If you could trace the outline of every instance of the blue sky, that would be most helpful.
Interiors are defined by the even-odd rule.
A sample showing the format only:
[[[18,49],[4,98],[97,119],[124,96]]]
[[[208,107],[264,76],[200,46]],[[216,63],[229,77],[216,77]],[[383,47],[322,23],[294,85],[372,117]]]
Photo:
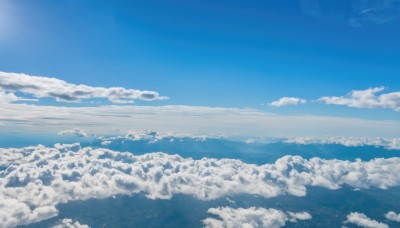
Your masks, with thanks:
[[[29,1],[6,1],[1,2],[0,19],[0,71],[13,72],[57,78],[75,84],[82,84],[98,87],[120,87],[156,91],[171,99],[159,101],[137,101],[135,105],[180,105],[237,108],[250,108],[282,115],[315,115],[345,117],[379,120],[400,120],[398,113],[392,109],[371,108],[354,108],[338,105],[327,105],[312,101],[324,96],[343,96],[353,90],[363,90],[373,87],[385,86],[385,93],[400,91],[400,43],[399,2],[394,0],[382,1],[363,0],[347,1],[322,1],[312,0],[290,1],[131,1],[53,1],[49,0]],[[295,97],[308,100],[306,104],[294,106],[272,107],[266,104],[282,97]],[[37,104],[69,106],[94,105],[89,103],[80,104],[56,102],[52,99],[43,98]]]

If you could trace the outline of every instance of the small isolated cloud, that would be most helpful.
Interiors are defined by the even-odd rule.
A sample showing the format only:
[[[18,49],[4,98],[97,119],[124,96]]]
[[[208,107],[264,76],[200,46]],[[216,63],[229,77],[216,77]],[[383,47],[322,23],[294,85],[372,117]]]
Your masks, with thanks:
[[[388,220],[396,222],[400,222],[400,213],[398,214],[392,211],[391,211],[387,213],[386,212],[385,216]]]
[[[361,227],[370,228],[389,228],[389,226],[387,224],[379,222],[375,220],[373,220],[366,216],[365,214],[356,212],[351,212],[347,217],[347,221],[346,219],[345,223],[351,223]]]
[[[78,137],[88,137],[89,134],[84,130],[77,128],[73,128],[75,129],[65,130],[58,132],[58,135],[74,135]]]
[[[364,90],[353,90],[348,94],[344,96],[338,96],[340,97],[334,96],[325,96],[318,99],[318,101],[322,102],[326,104],[340,105],[357,108],[364,108],[375,109],[379,108],[390,109],[397,111],[400,111],[400,92],[395,92],[377,95],[377,94],[381,92],[386,88],[382,87],[374,87],[376,88],[371,88]]]
[[[95,87],[79,84],[81,85],[71,84],[59,79],[39,76],[34,76],[18,73],[14,73],[0,72],[0,92],[4,92],[0,96],[0,101],[3,97],[3,102],[8,100],[12,102],[16,101],[13,93],[17,92],[27,94],[37,98],[43,98],[48,97],[56,99],[57,101],[72,102],[79,102],[83,99],[100,98],[107,98],[110,102],[118,104],[125,103],[134,103],[135,100],[146,100],[150,101],[155,100],[163,100],[168,99],[168,97],[160,96],[159,93],[152,91],[144,91],[119,87],[112,87],[108,88],[100,87]]]
[[[306,100],[304,99],[292,97],[283,97],[278,100],[270,103],[268,104],[271,106],[280,107],[290,105],[297,105],[306,103]]]
[[[217,208],[210,208],[207,212],[211,214],[216,215],[221,219],[209,218],[203,220],[204,225],[209,228],[234,227],[246,227],[250,228],[263,227],[276,228],[283,227],[287,221],[295,223],[298,220],[307,220],[311,219],[311,215],[307,212],[295,213],[291,212],[285,213],[279,210],[273,209],[258,208],[254,207],[248,208],[240,208],[221,207]]]
[[[55,225],[50,228],[89,228],[89,226],[85,224],[81,224],[77,221],[73,222],[73,220],[72,219],[64,218]]]

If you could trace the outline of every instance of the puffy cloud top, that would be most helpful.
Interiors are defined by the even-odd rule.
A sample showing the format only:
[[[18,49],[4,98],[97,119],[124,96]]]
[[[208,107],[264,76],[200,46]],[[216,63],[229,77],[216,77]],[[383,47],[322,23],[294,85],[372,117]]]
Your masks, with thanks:
[[[89,226],[85,224],[81,224],[77,221],[73,222],[73,220],[71,219],[65,218],[62,220],[57,224],[51,227],[54,228],[89,228]]]
[[[359,108],[383,108],[392,109],[396,111],[400,111],[400,92],[395,92],[377,95],[377,93],[381,92],[386,88],[382,87],[374,87],[376,88],[371,88],[364,90],[355,90],[351,91],[348,95],[344,96],[333,96],[329,97],[329,96],[322,97],[318,100],[327,104],[343,105],[345,106]]]
[[[346,223],[351,223],[357,225],[361,227],[370,228],[388,228],[390,227],[386,224],[371,219],[365,215],[366,214],[355,212],[351,212],[347,217]]]
[[[166,97],[160,96],[159,93],[152,91],[144,91],[119,87],[112,87],[108,88],[100,87],[95,87],[84,85],[79,85],[68,83],[62,80],[54,78],[27,75],[27,74],[14,73],[0,72],[0,97],[6,102],[12,102],[22,99],[15,96],[13,93],[18,92],[28,94],[38,98],[49,97],[55,98],[58,101],[75,102],[79,102],[83,99],[96,98],[105,98],[114,103],[132,103],[136,100],[160,100],[169,99]]]
[[[65,130],[58,132],[59,135],[74,135],[78,137],[87,137],[88,135],[88,134],[85,130],[78,128],[73,128],[75,129]]]
[[[391,211],[387,213],[386,212],[385,217],[389,220],[397,222],[400,222],[400,213],[398,214],[392,211]]]
[[[279,210],[273,209],[257,208],[253,207],[249,208],[240,208],[221,207],[217,208],[209,208],[208,213],[216,215],[221,219],[209,218],[202,220],[206,227],[213,228],[219,228],[223,227],[227,228],[234,227],[243,227],[250,228],[263,227],[276,228],[283,227],[287,221],[292,222],[297,222],[297,220],[308,220],[312,218],[310,214],[306,212],[297,213],[291,212],[285,213]]]
[[[306,100],[304,99],[293,97],[283,97],[278,100],[270,103],[269,104],[269,105],[277,107],[280,107],[290,105],[295,105],[302,104],[306,103]]]
[[[337,160],[326,160],[315,158],[309,160],[296,156],[285,156],[274,163],[258,166],[231,159],[215,159],[205,158],[198,160],[162,153],[153,153],[136,156],[130,153],[123,153],[104,149],[80,148],[79,144],[65,145],[58,144],[53,148],[40,146],[17,149],[0,149],[0,203],[0,223],[6,227],[32,223],[55,216],[58,212],[56,208],[57,204],[77,200],[86,200],[92,198],[100,199],[119,194],[131,194],[142,193],[151,199],[169,199],[175,194],[183,194],[190,195],[203,200],[209,200],[237,194],[252,194],[264,197],[273,197],[283,194],[289,194],[297,196],[305,196],[307,186],[318,186],[330,189],[337,189],[344,185],[356,188],[369,188],[374,187],[384,189],[395,186],[399,186],[400,182],[400,158],[376,159],[366,162],[359,160],[354,162]],[[298,220],[301,216],[294,216],[290,215]]]

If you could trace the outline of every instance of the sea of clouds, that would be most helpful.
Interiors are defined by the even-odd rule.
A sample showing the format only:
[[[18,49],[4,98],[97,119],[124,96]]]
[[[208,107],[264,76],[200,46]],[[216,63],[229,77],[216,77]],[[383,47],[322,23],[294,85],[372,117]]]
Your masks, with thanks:
[[[256,165],[243,163],[239,160],[229,159],[218,159],[204,158],[199,160],[161,153],[152,153],[136,156],[131,153],[123,153],[102,148],[94,149],[89,147],[83,148],[78,143],[63,145],[57,144],[53,147],[36,146],[32,147],[0,149],[0,220],[1,226],[8,227],[33,223],[53,217],[58,215],[57,205],[71,201],[105,198],[119,194],[129,195],[139,193],[145,194],[149,199],[169,199],[176,194],[182,194],[189,195],[202,200],[209,200],[239,194],[250,194],[266,197],[273,197],[284,194],[299,196],[306,195],[306,186],[317,186],[330,189],[337,189],[345,185],[358,189],[367,188],[377,188],[384,189],[400,185],[400,158],[379,158],[368,161],[357,160],[353,162],[340,160],[324,160],[316,157],[308,160],[298,156],[285,156],[277,160],[274,164]]]

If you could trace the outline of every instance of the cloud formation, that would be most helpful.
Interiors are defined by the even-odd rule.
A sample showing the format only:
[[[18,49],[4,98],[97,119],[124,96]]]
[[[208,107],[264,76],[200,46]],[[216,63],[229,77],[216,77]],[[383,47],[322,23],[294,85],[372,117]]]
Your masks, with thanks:
[[[292,97],[283,97],[278,100],[270,103],[268,104],[271,106],[280,107],[290,105],[297,105],[306,103],[306,100],[304,99]]]
[[[89,134],[84,130],[79,128],[73,128],[75,129],[65,130],[58,132],[58,135],[73,135],[77,137],[88,137]]]
[[[73,222],[73,220],[72,219],[64,218],[57,224],[51,227],[52,228],[89,228],[89,226],[85,224],[81,224],[77,221]]]
[[[375,220],[373,220],[366,216],[365,214],[356,212],[351,212],[347,217],[346,223],[351,223],[361,227],[370,228],[389,228],[389,226],[387,224],[379,222]]]
[[[388,220],[398,222],[400,222],[400,214],[398,214],[392,211],[391,211],[387,213],[386,212],[385,216]]]
[[[209,228],[218,228],[241,227],[253,228],[262,227],[277,228],[285,226],[285,224],[287,221],[295,223],[299,220],[308,220],[312,218],[310,214],[306,212],[302,212],[298,213],[291,212],[285,213],[279,210],[273,209],[258,208],[254,207],[248,208],[240,208],[221,207],[217,208],[209,208],[208,213],[218,216],[221,219],[209,218],[203,220],[204,225]]]
[[[198,160],[162,153],[153,153],[136,156],[130,153],[123,153],[104,149],[80,148],[80,144],[72,144],[64,145],[56,144],[54,148],[40,146],[17,149],[0,149],[0,196],[0,221],[4,226],[9,227],[37,222],[57,215],[58,211],[56,205],[78,200],[86,200],[91,198],[100,199],[119,194],[130,195],[140,193],[151,199],[169,199],[176,194],[183,194],[192,196],[202,200],[208,200],[240,194],[250,194],[265,197],[275,197],[282,194],[288,194],[296,196],[306,196],[306,186],[317,186],[330,189],[337,189],[345,185],[355,188],[363,189],[368,188],[378,188],[385,189],[400,185],[400,158],[376,159],[366,162],[359,160],[354,162],[337,160],[326,160],[315,158],[309,160],[296,156],[286,156],[279,159],[273,164],[257,165],[243,163],[239,160],[227,159],[215,159],[205,158]]]
[[[107,137],[100,136],[98,139],[102,141],[101,144],[105,146],[109,145],[113,142],[118,140],[147,141],[150,143],[154,143],[160,141],[167,140],[171,142],[176,140],[191,139],[200,141],[204,141],[210,138],[217,139],[226,138],[222,135],[217,135],[195,134],[189,134],[179,133],[171,131],[162,131],[150,130],[146,129],[144,130],[129,130],[125,136],[121,136]]]
[[[395,92],[377,95],[377,94],[385,89],[384,87],[374,87],[376,88],[371,88],[364,90],[354,90],[345,96],[338,96],[340,97],[334,96],[325,96],[318,99],[320,101],[327,104],[341,105],[350,107],[359,108],[364,108],[375,109],[379,108],[390,109],[397,111],[400,111],[400,92]]]
[[[368,137],[352,137],[334,136],[329,137],[299,137],[289,138],[282,141],[285,143],[300,144],[304,145],[315,144],[336,144],[345,146],[349,147],[370,146],[379,147],[383,147],[390,150],[400,150],[400,138],[392,138],[372,137],[374,138]]]
[[[59,79],[39,76],[34,76],[18,73],[14,73],[0,72],[0,92],[4,93],[0,95],[0,99],[3,98],[3,102],[15,102],[16,96],[12,93],[21,93],[30,95],[37,98],[43,98],[48,97],[56,99],[57,101],[72,102],[79,102],[83,99],[100,98],[108,99],[110,102],[118,104],[125,103],[134,103],[135,100],[146,100],[150,101],[155,100],[164,100],[169,98],[161,96],[157,92],[151,91],[144,91],[119,87],[112,87],[108,88],[100,87],[91,87],[93,86],[71,84]]]

